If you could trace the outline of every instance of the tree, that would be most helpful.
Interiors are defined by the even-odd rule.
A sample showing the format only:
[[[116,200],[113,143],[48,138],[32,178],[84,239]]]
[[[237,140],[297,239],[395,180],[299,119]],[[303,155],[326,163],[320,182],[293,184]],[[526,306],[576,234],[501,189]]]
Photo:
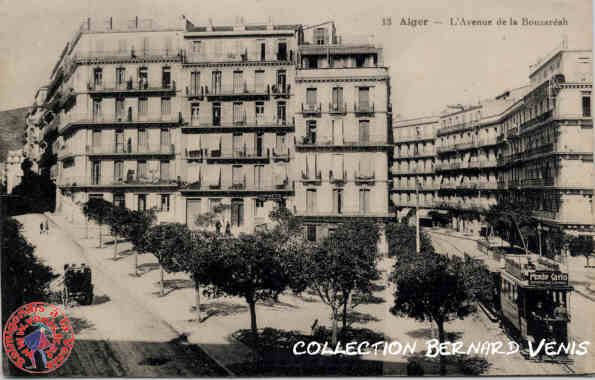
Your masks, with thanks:
[[[110,228],[110,232],[114,238],[114,261],[117,257],[118,253],[118,237],[124,237],[127,225],[130,220],[131,212],[127,209],[123,207],[117,207],[113,206],[108,216],[108,224]]]
[[[582,236],[577,236],[572,238],[569,243],[569,249],[572,256],[584,256],[586,259],[586,266],[590,266],[589,261],[593,251],[593,238],[590,236],[580,235]]]
[[[493,228],[500,232],[502,237],[512,245],[521,245],[527,253],[528,245],[527,238],[535,238],[537,224],[532,215],[532,210],[527,203],[514,201],[500,200],[497,204],[490,207],[486,214],[486,222]]]
[[[50,267],[41,263],[33,253],[35,248],[28,243],[22,234],[22,226],[17,220],[6,218],[2,224],[2,261],[1,265],[2,295],[2,317],[3,323],[15,309],[26,303],[47,299],[47,287],[50,281],[57,277]]]
[[[408,255],[397,261],[390,279],[396,284],[395,303],[391,310],[393,314],[407,317],[422,321],[428,320],[436,323],[438,330],[440,344],[445,341],[444,323],[454,318],[462,319],[475,310],[474,302],[483,291],[482,287],[477,285],[483,280],[477,278],[479,271],[475,270],[477,264],[472,261],[464,261],[458,257],[450,258],[438,254]],[[444,359],[440,354],[440,370],[441,376],[447,374]]]
[[[137,275],[138,261],[138,254],[146,252],[150,247],[150,246],[145,245],[144,235],[154,222],[156,218],[155,210],[150,210],[140,211],[130,210],[127,214],[127,219],[125,225],[123,226],[122,233],[126,239],[132,243],[135,252],[134,267],[134,274]]]
[[[289,281],[287,274],[284,270],[277,248],[278,244],[274,239],[274,235],[265,231],[252,234],[243,234],[238,237],[217,234],[209,244],[208,263],[205,269],[205,275],[201,281],[210,285],[210,294],[222,294],[243,297],[250,307],[251,330],[255,337],[257,333],[256,310],[256,302],[273,298],[288,287]]]
[[[175,223],[166,223],[151,227],[143,234],[139,246],[142,246],[144,251],[152,253],[157,258],[160,265],[160,295],[164,296],[164,268],[168,273],[181,271],[183,267],[179,265],[176,256],[179,250],[185,252],[190,250],[191,244],[191,235],[186,225]]]
[[[223,226],[223,215],[226,210],[230,209],[231,206],[228,204],[216,204],[209,212],[197,215],[195,221],[196,224],[201,227],[207,229],[205,228],[215,227],[217,232],[220,232]]]
[[[99,247],[102,248],[103,247],[102,234],[102,228],[104,223],[109,220],[109,216],[114,208],[111,203],[100,198],[91,198],[84,204],[82,210],[84,215],[91,220],[96,221],[99,225]]]
[[[416,254],[416,232],[415,227],[402,223],[392,222],[386,224],[385,231],[385,235],[387,240],[389,252],[389,256],[398,258],[404,255]],[[420,250],[422,254],[434,252],[430,239],[427,234],[421,232],[420,237]]]

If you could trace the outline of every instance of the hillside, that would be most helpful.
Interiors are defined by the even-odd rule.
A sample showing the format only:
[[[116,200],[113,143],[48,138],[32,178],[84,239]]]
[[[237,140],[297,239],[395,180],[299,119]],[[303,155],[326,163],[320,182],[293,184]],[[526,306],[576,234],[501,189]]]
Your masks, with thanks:
[[[25,125],[25,116],[31,107],[25,107],[4,111],[0,111],[0,162],[5,161],[8,151],[22,148],[23,144],[23,137]]]

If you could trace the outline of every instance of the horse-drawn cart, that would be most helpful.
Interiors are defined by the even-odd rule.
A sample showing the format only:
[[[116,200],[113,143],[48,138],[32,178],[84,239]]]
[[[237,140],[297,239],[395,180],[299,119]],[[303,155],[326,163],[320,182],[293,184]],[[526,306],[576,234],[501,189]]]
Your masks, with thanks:
[[[69,305],[74,301],[81,305],[90,305],[93,300],[93,290],[91,268],[82,263],[80,266],[66,264],[64,268],[64,273],[55,279],[50,284],[50,295],[52,302],[58,303],[62,303],[65,307]]]

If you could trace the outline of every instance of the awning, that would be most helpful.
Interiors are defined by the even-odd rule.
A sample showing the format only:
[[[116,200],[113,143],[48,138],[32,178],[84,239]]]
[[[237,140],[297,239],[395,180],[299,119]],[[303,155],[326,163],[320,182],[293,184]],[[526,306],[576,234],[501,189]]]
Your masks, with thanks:
[[[344,175],[344,156],[341,154],[337,154],[339,155],[334,155],[333,160],[333,178],[339,180],[343,180],[344,178],[343,173]]]
[[[221,168],[217,166],[208,165],[207,168],[207,176],[206,181],[208,186],[212,187],[216,187],[220,186],[221,170]]]
[[[273,167],[274,184],[277,186],[281,186],[284,185],[287,178],[287,169],[286,165],[278,165]]]
[[[209,151],[220,151],[221,149],[221,136],[219,135],[211,135],[213,136],[209,136],[209,146],[208,144]]]

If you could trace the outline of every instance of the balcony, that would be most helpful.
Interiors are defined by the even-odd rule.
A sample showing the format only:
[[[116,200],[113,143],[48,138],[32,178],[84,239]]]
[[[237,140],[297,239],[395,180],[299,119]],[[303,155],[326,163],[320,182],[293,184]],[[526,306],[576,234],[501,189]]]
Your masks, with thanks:
[[[481,138],[476,141],[475,144],[476,147],[485,147],[489,146],[496,145],[500,142],[499,137],[500,136],[492,136],[485,138]]]
[[[457,150],[456,149],[456,145],[454,144],[450,144],[452,145],[448,145],[440,146],[436,147],[436,151],[438,154],[448,152]]]
[[[273,152],[272,157],[273,161],[284,161],[289,162],[290,158],[290,148],[284,145],[282,145],[277,147],[277,146],[273,147]]]
[[[82,113],[60,114],[61,123],[58,132],[62,134],[74,127],[99,126],[116,126],[125,127],[129,126],[134,127],[141,125],[154,125],[159,126],[164,124],[173,125],[183,122],[181,113],[176,114],[158,115],[110,115]]]
[[[78,63],[89,64],[111,62],[109,63],[124,62],[141,62],[154,61],[161,62],[165,61],[172,62],[181,62],[182,58],[182,51],[174,49],[136,49],[130,49],[115,51],[86,51],[80,52],[73,56],[73,61]]]
[[[480,168],[484,168],[497,167],[498,165],[498,161],[495,159],[491,159],[487,160],[479,160]]]
[[[368,173],[356,171],[354,175],[355,184],[356,183],[366,183],[371,184],[375,182],[375,172],[368,172]]]
[[[394,136],[395,143],[402,143],[414,141],[419,141],[432,140],[436,138],[435,134],[430,134],[427,133],[423,134],[418,134],[411,136]]]
[[[190,150],[186,148],[184,152],[184,159],[187,160],[191,161],[193,160],[198,161],[202,161],[206,154],[205,150],[201,149],[192,149]]]
[[[230,100],[250,100],[265,99],[270,96],[270,86],[258,88],[248,88],[246,80],[241,88],[223,88],[215,87],[213,88],[205,87],[205,95],[208,100],[212,101],[223,100],[221,101]]]
[[[81,153],[76,153],[70,146],[62,145],[57,151],[57,159],[60,160],[65,160],[73,158],[78,155],[81,155]]]
[[[360,102],[358,103],[354,103],[354,112],[357,116],[358,114],[362,115],[373,115],[375,112],[374,107],[374,103]]]
[[[321,219],[324,221],[329,221],[329,219],[334,219],[339,220],[349,218],[361,218],[384,219],[393,219],[396,215],[386,212],[366,212],[352,211],[330,212],[324,212],[316,210],[303,210],[296,213],[296,217],[307,220],[315,221]]]
[[[455,144],[455,149],[459,151],[475,148],[475,144],[471,141],[467,141],[465,142]]]
[[[320,170],[314,170],[313,173],[307,173],[303,171],[301,173],[301,182],[305,184],[311,184],[320,185],[322,181],[322,177],[321,172]]]
[[[319,115],[321,114],[321,110],[322,108],[320,103],[316,104],[302,103],[301,106],[301,112],[304,116],[308,115],[310,116]]]
[[[261,152],[247,151],[245,145],[243,149],[239,149],[232,152],[223,152],[215,150],[209,151],[205,158],[206,158],[207,162],[236,163],[234,162],[249,162],[268,163],[270,160],[270,149]]]
[[[112,144],[110,145],[101,145],[97,146],[89,145],[86,146],[86,154],[91,157],[104,157],[149,156],[171,156],[175,155],[175,147],[173,144],[161,145],[132,145],[122,144],[120,145]]]
[[[284,183],[277,185],[270,185],[247,183],[245,175],[244,178],[234,182],[232,179],[231,183],[224,183],[220,186],[214,187],[206,185],[204,181],[200,181],[190,184],[183,184],[179,192],[194,194],[198,193],[217,194],[219,195],[232,194],[240,196],[255,195],[260,196],[262,195],[266,197],[266,194],[277,195],[287,195],[293,193],[295,190],[295,182],[286,177],[282,182]]]
[[[198,53],[195,53],[190,50],[183,49],[181,51],[182,61],[184,65],[194,65],[198,64],[203,65],[227,65],[231,63],[254,65],[274,64],[279,65],[288,65],[293,63],[295,53],[291,49],[284,55],[278,53],[271,57],[267,52],[267,60],[251,59],[245,54],[237,54],[230,52],[224,57],[215,57],[206,55],[204,50]]]
[[[247,132],[260,131],[283,132],[290,132],[295,129],[293,121],[275,119],[271,120],[257,119],[252,121],[244,118],[240,121],[225,122],[221,122],[214,124],[212,119],[201,118],[199,119],[190,119],[190,121],[180,127],[183,132],[191,131],[202,132],[222,133],[237,131]]]
[[[62,188],[115,188],[138,187],[174,188],[178,187],[178,181],[175,179],[171,179],[173,176],[161,179],[158,175],[154,176],[137,177],[134,173],[134,170],[130,170],[128,175],[121,178],[107,177],[97,177],[93,178],[90,176],[66,176],[58,178],[57,185]]]
[[[291,85],[287,84],[282,84],[278,83],[270,86],[270,93],[276,98],[289,98],[291,95]]]
[[[176,81],[163,81],[156,83],[152,83],[142,80],[138,80],[134,81],[130,79],[123,82],[107,82],[103,81],[95,82],[88,82],[87,87],[89,93],[97,96],[101,95],[106,96],[118,95],[129,96],[137,96],[141,94],[164,94],[175,95],[176,91]]]
[[[521,130],[525,130],[535,126],[542,123],[549,121],[549,120],[552,116],[552,111],[550,110],[535,118],[522,124],[521,124],[520,128]]]
[[[479,189],[486,190],[495,190],[499,189],[498,182],[490,181],[480,181],[479,184]]]
[[[474,169],[475,169],[480,167],[480,161],[474,160],[473,161],[469,161],[467,164],[467,168]]]
[[[197,88],[185,86],[185,97],[190,99],[203,100],[205,95],[205,91],[204,87]]]
[[[329,110],[329,114],[342,115],[346,114],[347,112],[347,104],[345,103],[329,103],[328,108]]]
[[[319,138],[314,139],[314,136],[306,136],[296,137],[294,142],[297,149],[304,149],[341,150],[352,149],[350,150],[367,149],[393,149],[393,144],[388,144],[386,135],[378,134],[380,135],[369,135],[367,139],[357,140],[358,141],[350,140],[343,140],[328,138],[325,139]]]

